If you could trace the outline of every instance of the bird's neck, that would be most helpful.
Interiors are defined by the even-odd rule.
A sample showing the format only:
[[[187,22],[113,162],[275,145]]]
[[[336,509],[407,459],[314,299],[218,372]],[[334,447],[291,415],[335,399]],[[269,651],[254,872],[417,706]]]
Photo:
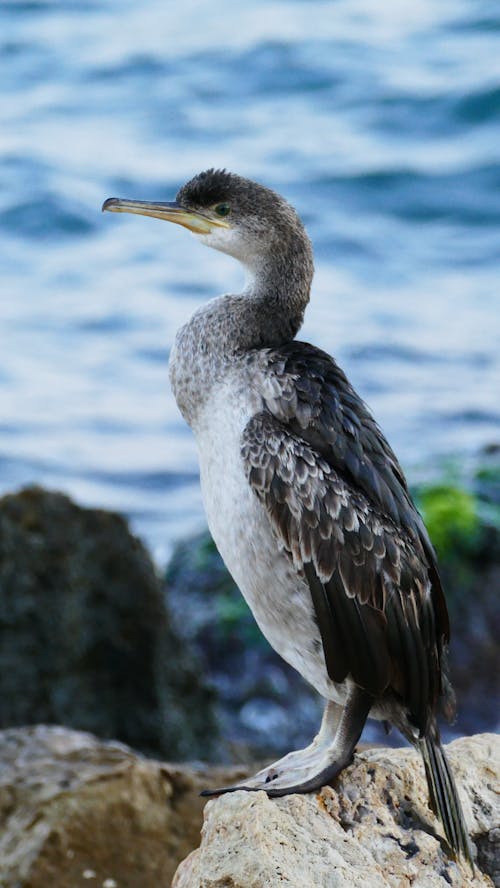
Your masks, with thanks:
[[[300,328],[308,301],[313,273],[312,252],[308,241],[298,239],[286,250],[280,249],[275,255],[269,254],[267,261],[254,264],[251,268],[247,285],[243,293],[218,297],[199,309],[178,333],[170,364],[170,378],[177,402],[189,425],[215,382],[225,377],[228,368],[234,365],[239,357],[254,349],[276,347],[292,340]]]
[[[242,295],[239,309],[241,316],[240,331],[234,342],[237,349],[246,349],[277,346],[293,339],[302,325],[305,308],[309,300],[313,271],[312,251],[308,240],[298,238],[290,240],[285,250],[282,243],[276,251],[270,251],[267,257],[249,268],[249,275],[246,289]]]

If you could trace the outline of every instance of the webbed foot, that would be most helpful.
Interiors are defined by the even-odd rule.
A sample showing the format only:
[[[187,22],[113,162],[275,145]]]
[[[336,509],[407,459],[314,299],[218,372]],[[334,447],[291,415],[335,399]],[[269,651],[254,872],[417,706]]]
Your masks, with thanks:
[[[240,790],[251,791],[264,791],[271,797],[279,797],[294,793],[303,793],[312,792],[331,782],[352,760],[355,746],[358,741],[373,701],[371,697],[358,688],[352,688],[343,711],[337,704],[330,701],[326,705],[320,730],[313,742],[305,749],[292,752],[258,772],[244,782],[236,785],[202,792],[201,796],[210,797]]]

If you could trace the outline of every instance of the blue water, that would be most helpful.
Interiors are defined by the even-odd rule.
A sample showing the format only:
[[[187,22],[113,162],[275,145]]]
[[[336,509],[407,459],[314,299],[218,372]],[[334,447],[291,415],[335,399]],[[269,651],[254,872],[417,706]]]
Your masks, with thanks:
[[[500,353],[498,268],[500,248],[500,11],[494,2],[367,0],[257,2],[134,0],[70,2],[4,0],[0,7],[0,273],[0,490],[36,482],[67,491],[82,503],[121,509],[162,561],[176,539],[203,524],[194,443],[180,418],[168,387],[167,360],[175,330],[205,298],[240,286],[242,273],[232,260],[201,247],[184,230],[150,219],[100,214],[101,201],[108,196],[169,200],[186,179],[207,166],[224,166],[278,188],[296,205],[306,222],[315,246],[317,275],[303,336],[334,353],[372,408],[411,477],[450,453],[463,458],[500,437]]]

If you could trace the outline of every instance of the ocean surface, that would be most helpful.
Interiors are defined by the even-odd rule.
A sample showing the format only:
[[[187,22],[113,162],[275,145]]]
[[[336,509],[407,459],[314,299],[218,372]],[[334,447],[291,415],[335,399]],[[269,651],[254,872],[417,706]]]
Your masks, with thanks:
[[[204,299],[240,287],[243,275],[234,260],[200,246],[186,231],[156,220],[100,213],[107,196],[166,200],[194,173],[215,165],[261,180],[285,194],[303,216],[314,243],[317,274],[302,336],[334,354],[372,409],[411,478],[434,469],[445,458],[465,459],[500,438],[500,165],[500,8],[495,2],[369,0],[259,2],[134,0],[67,2],[1,0],[0,21],[0,492],[33,482],[66,491],[82,503],[122,510],[162,564],[176,540],[203,525],[195,446],[169,391],[167,361],[175,331]]]

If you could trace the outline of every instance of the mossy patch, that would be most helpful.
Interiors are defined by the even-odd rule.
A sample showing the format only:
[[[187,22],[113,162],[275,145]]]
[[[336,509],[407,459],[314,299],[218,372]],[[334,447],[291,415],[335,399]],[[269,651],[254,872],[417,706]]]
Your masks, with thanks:
[[[449,484],[444,483],[420,487],[416,492],[416,501],[423,518],[432,541],[440,557],[449,557],[458,545],[463,549],[474,548],[477,543],[480,526],[480,521],[477,497],[463,488]]]

